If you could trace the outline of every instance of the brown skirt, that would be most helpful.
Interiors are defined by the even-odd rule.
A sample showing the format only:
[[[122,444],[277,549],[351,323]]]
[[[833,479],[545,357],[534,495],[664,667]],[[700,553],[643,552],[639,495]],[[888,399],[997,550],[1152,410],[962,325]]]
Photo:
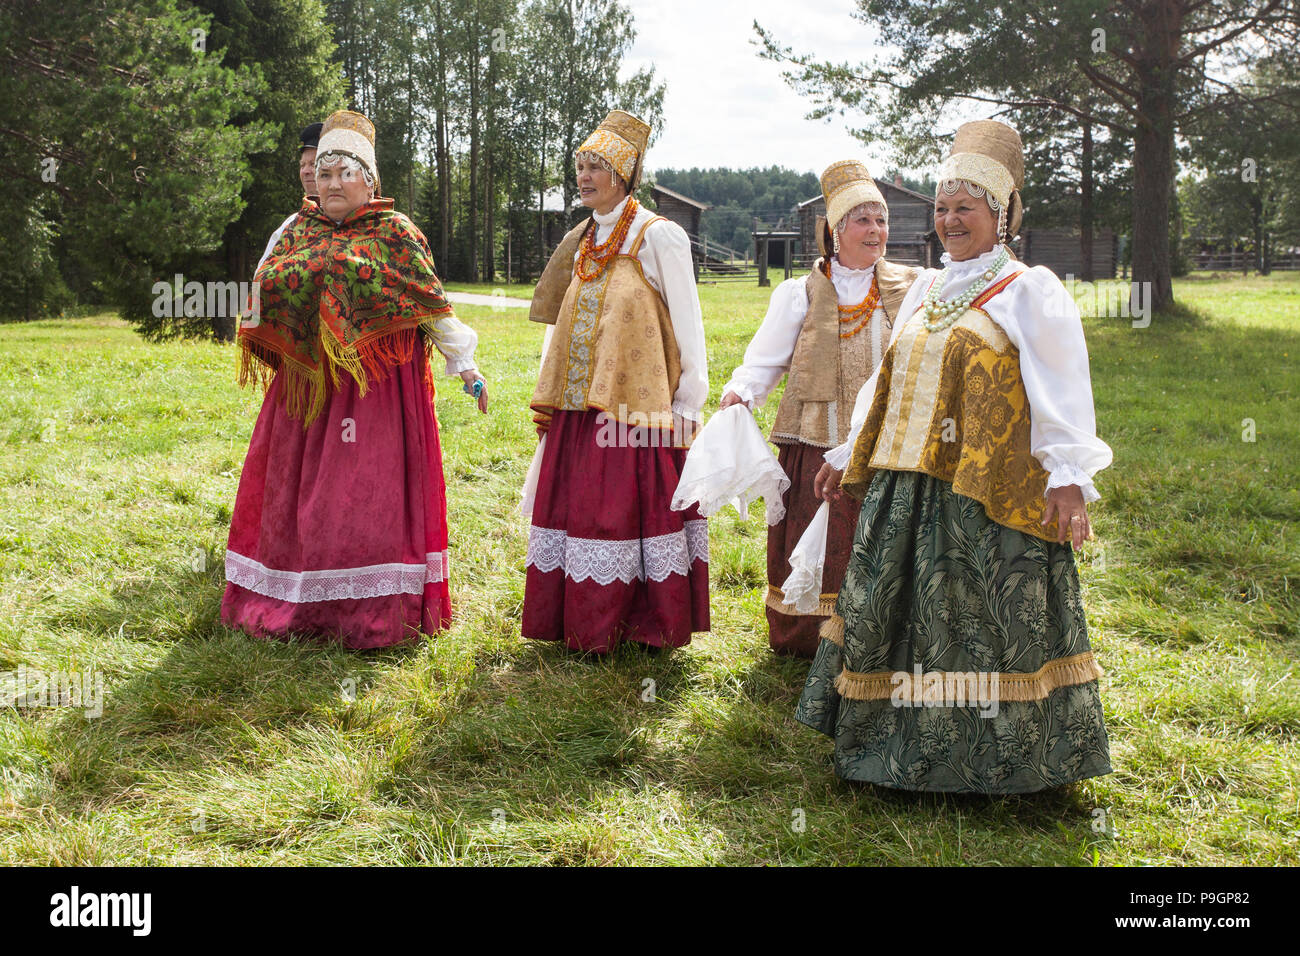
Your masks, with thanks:
[[[789,557],[821,504],[814,494],[814,480],[824,461],[825,450],[799,442],[779,445],[778,461],[792,482],[783,499],[786,509],[785,518],[768,530],[767,563],[768,587],[766,602],[770,646],[777,654],[813,658],[820,641],[819,627],[832,614],[851,551],[860,503],[846,494],[832,502],[821,596],[818,608],[811,614],[801,614],[783,601],[782,585],[790,573]]]

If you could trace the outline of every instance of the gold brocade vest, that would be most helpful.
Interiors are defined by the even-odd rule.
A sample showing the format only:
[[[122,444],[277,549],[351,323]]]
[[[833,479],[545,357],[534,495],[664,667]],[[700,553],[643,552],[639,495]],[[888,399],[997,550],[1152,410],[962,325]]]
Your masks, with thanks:
[[[530,406],[536,423],[545,430],[554,410],[598,410],[629,426],[672,429],[672,403],[681,372],[680,355],[668,308],[662,296],[646,281],[637,256],[648,227],[663,217],[653,217],[641,228],[627,253],[615,254],[599,277],[585,282],[574,273],[570,237],[581,238],[582,227],[575,229],[551,258],[538,289],[541,294],[555,287],[554,268],[567,268],[572,278],[552,321],[556,325]],[[533,320],[548,322],[545,305],[534,299]]]
[[[847,439],[854,405],[859,390],[882,359],[894,317],[917,273],[914,268],[877,260],[875,274],[880,290],[880,305],[869,323],[857,334],[841,339],[836,287],[824,271],[824,260],[818,259],[807,281],[809,305],[794,351],[786,385],[770,437],[774,444],[800,442],[822,448],[834,447]]]
[[[950,483],[954,491],[981,502],[991,520],[1034,537],[1055,541],[1052,532],[1041,525],[1048,474],[1030,450],[1031,412],[1020,369],[1018,348],[981,307],[1018,276],[1015,272],[986,289],[951,327],[932,333],[918,315],[900,333],[882,363],[873,402],[842,481],[845,492],[862,499],[877,469],[923,472]]]

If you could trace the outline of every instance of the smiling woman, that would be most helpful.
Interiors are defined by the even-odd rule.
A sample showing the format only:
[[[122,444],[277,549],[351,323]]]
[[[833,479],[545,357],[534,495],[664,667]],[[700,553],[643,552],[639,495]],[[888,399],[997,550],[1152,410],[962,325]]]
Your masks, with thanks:
[[[1019,227],[1023,158],[1019,135],[1004,123],[981,121],[961,126],[938,177],[934,225],[946,247],[943,272],[924,272],[904,300],[887,355],[858,395],[849,440],[829,453],[817,481],[819,495],[837,498],[842,467],[844,490],[861,502],[851,558],[796,711],[796,719],[834,738],[834,770],[845,778],[910,790],[1004,793],[1042,790],[1111,771],[1097,682],[1101,671],[1089,644],[1073,550],[1089,535],[1085,502],[1098,499],[1091,477],[1111,462],[1111,450],[1096,436],[1087,351],[1078,309],[1055,274],[1017,262],[1006,245]]]
[[[671,502],[708,388],[703,324],[688,237],[680,227],[643,209],[631,195],[640,178],[651,127],[629,114],[615,109],[583,143],[575,155],[580,196],[594,215],[567,235],[550,260],[536,290],[529,318],[553,325],[530,408],[542,435],[524,494],[526,512],[532,513],[521,633],[527,638],[565,642],[571,649],[605,654],[624,640],[658,648],[686,645],[694,632],[709,630],[707,525],[695,509],[673,512]]]
[[[790,556],[819,508],[813,485],[825,450],[844,441],[848,434],[849,414],[859,390],[881,360],[902,300],[915,279],[917,270],[886,261],[890,214],[883,196],[861,162],[849,160],[831,164],[820,177],[828,218],[818,229],[822,255],[809,275],[787,280],[773,292],[766,315],[724,391],[721,408],[744,402],[751,410],[761,406],[787,372],[789,376],[770,439],[779,447],[779,462],[792,483],[784,498],[786,517],[768,530],[766,611],[770,646],[778,653],[811,658],[818,647],[820,626],[832,612],[851,546],[858,510],[846,501],[838,502],[829,518],[823,585],[811,606],[799,607],[787,601],[782,586],[791,572]]]

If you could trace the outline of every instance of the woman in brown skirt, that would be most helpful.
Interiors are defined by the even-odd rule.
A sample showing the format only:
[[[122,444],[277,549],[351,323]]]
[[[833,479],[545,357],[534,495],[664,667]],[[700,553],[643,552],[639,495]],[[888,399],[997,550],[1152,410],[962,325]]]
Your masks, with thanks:
[[[770,646],[776,653],[811,658],[818,647],[820,625],[832,613],[851,547],[858,512],[853,501],[833,502],[829,523],[822,593],[816,609],[805,614],[786,602],[781,586],[790,572],[789,556],[820,505],[812,487],[826,451],[842,443],[848,436],[855,398],[888,349],[894,316],[916,277],[916,270],[884,260],[888,235],[888,207],[866,168],[858,161],[841,161],[830,166],[820,178],[828,216],[818,229],[822,255],[809,275],[785,281],[773,292],[766,316],[725,388],[721,408],[744,402],[750,408],[760,407],[785,375],[789,376],[770,438],[779,448],[779,461],[792,483],[785,497],[786,518],[769,529],[767,556],[769,586],[766,599]]]

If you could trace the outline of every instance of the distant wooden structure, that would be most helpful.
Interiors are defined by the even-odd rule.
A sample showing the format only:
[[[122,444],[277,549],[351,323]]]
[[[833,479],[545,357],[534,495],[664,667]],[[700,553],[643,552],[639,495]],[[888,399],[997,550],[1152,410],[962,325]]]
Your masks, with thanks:
[[[690,235],[699,235],[702,213],[712,207],[660,185],[651,186],[651,194],[658,214],[676,223]]]
[[[1059,229],[1022,229],[1017,255],[1029,266],[1044,265],[1062,279],[1071,276],[1079,280],[1084,274],[1079,232]],[[1114,278],[1118,261],[1118,239],[1110,228],[1094,231],[1092,251],[1092,278],[1100,280]]]
[[[783,267],[785,280],[791,278],[795,262],[794,245],[801,241],[801,233],[793,230],[756,230],[752,233],[755,245],[755,255],[758,271],[758,285],[763,288],[771,285],[767,274],[769,265],[772,258],[777,258],[777,263]],[[775,257],[772,255],[774,251],[778,253]]]
[[[699,237],[703,235],[700,226],[702,215],[710,206],[660,185],[656,184],[651,187],[651,196],[658,214],[681,226],[690,237]],[[699,241],[692,241],[692,257],[695,276],[698,282],[702,253]]]
[[[925,267],[937,267],[943,250],[933,230],[933,199],[901,185],[878,180],[876,184],[886,201],[889,211],[889,235],[886,254],[891,262]],[[825,216],[825,200],[820,194],[799,204],[797,208],[800,224],[801,249],[800,262],[809,268],[819,255],[815,231],[817,216]]]

